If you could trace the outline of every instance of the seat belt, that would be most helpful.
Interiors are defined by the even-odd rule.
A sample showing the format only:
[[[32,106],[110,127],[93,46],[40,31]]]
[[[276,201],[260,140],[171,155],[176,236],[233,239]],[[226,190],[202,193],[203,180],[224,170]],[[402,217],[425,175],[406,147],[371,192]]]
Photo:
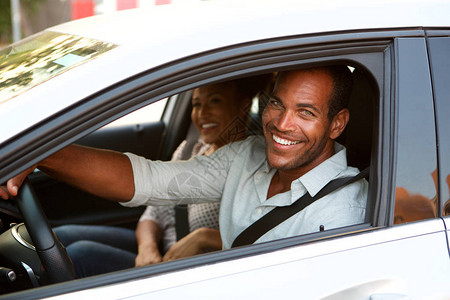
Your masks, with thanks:
[[[186,204],[179,204],[174,206],[175,212],[175,223],[176,237],[177,241],[190,233],[189,223],[188,216],[188,208]],[[191,123],[186,137],[186,144],[183,149],[181,156],[181,160],[187,160],[191,158],[192,154],[193,148],[197,142],[199,137],[199,134],[193,123]]]
[[[339,188],[364,178],[368,178],[369,174],[369,166],[357,175],[349,177],[338,178],[331,181],[326,185],[312,198],[308,192],[289,206],[277,207],[272,210],[252,224],[243,231],[238,236],[233,242],[232,247],[235,247],[252,244],[270,230],[297,213],[317,200]]]
[[[186,204],[179,204],[174,206],[175,214],[175,220],[176,240],[178,241],[182,238],[190,233],[189,223],[188,216],[188,208]]]

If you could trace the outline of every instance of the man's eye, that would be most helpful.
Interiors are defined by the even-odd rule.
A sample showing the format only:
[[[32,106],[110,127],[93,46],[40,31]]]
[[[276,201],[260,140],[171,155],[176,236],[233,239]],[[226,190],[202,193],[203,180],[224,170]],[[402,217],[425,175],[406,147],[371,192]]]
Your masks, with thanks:
[[[197,108],[201,106],[202,105],[198,102],[194,102],[196,103],[192,103],[192,107],[194,108],[195,106]]]
[[[311,111],[307,110],[301,110],[301,114],[305,115],[303,116],[313,117],[314,115]]]
[[[279,107],[281,106],[281,102],[275,99],[271,98],[269,101],[269,104],[274,107]]]

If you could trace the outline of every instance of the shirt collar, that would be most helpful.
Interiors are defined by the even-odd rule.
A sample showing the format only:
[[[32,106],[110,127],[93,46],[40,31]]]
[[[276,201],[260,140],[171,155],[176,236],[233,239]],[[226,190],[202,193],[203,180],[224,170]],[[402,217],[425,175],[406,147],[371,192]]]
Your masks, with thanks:
[[[298,185],[301,185],[302,194],[304,193],[304,187],[311,196],[315,196],[326,184],[335,178],[343,171],[347,169],[346,149],[345,147],[336,142],[335,142],[334,146],[335,150],[335,154],[313,169],[296,180],[294,180],[291,186],[291,190],[293,191],[292,196],[295,200],[302,195],[295,195],[295,191],[299,189]]]
[[[257,186],[262,187],[262,186],[267,187],[266,189],[262,188],[257,189],[261,204],[267,205],[282,206],[290,205],[302,196],[307,192],[312,196],[314,196],[329,182],[338,176],[343,171],[347,169],[346,148],[336,142],[334,143],[335,154],[310,171],[291,183],[291,190],[282,194],[275,195],[269,199],[267,199],[267,192],[272,177],[276,170],[271,168],[266,160],[264,164],[261,167],[255,178]],[[265,173],[269,176],[260,176]]]

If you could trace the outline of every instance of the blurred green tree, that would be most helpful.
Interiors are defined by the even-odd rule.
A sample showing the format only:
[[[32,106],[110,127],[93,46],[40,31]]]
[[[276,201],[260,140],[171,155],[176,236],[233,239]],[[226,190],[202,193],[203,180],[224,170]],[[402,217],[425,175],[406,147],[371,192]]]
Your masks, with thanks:
[[[4,45],[12,42],[12,32],[11,9],[11,0],[1,0],[0,3],[0,44]],[[36,12],[39,7],[44,0],[20,0],[20,5],[22,10],[31,13]]]

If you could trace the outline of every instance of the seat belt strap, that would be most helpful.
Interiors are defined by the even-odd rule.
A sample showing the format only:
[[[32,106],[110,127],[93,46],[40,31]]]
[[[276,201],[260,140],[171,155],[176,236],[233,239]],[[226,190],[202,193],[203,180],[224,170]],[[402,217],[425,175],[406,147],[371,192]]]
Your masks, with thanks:
[[[253,243],[270,230],[311,204],[315,201],[332,192],[344,186],[364,178],[368,178],[369,172],[369,166],[357,175],[349,177],[338,178],[331,181],[326,185],[312,198],[308,192],[289,206],[277,207],[272,210],[252,224],[243,231],[238,236],[233,242],[232,247],[235,247],[252,244]]]
[[[175,212],[175,222],[176,240],[178,241],[190,233],[190,230],[188,216],[188,209],[187,205],[183,205],[179,204],[174,206]],[[192,122],[189,128],[188,133],[186,139],[186,143],[182,151],[181,160],[187,160],[191,158],[193,149],[198,140],[199,134]]]
[[[188,209],[187,205],[178,204],[180,205],[175,205],[174,209],[175,211],[175,222],[176,240],[178,241],[190,233],[189,228],[188,213]]]

